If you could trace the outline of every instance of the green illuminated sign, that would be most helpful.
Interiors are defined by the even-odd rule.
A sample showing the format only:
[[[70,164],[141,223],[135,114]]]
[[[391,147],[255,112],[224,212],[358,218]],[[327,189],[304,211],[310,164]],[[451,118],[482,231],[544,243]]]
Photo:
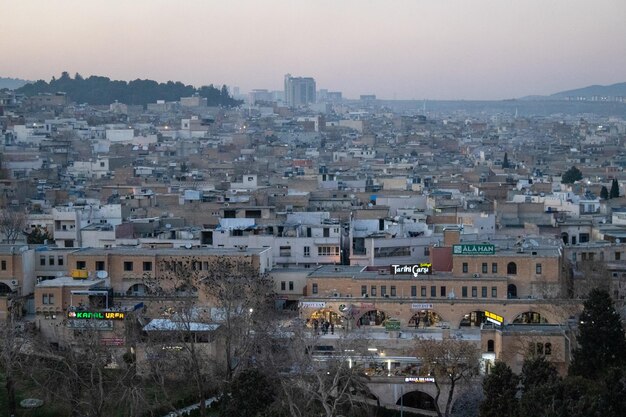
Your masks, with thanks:
[[[492,244],[460,244],[456,245],[453,245],[453,255],[491,255],[495,254],[495,246]]]
[[[385,330],[388,331],[399,331],[400,329],[400,320],[394,319],[389,319],[385,321]]]
[[[105,320],[122,320],[126,317],[124,312],[100,312],[78,311],[69,311],[68,314],[68,318],[73,319],[82,319]]]

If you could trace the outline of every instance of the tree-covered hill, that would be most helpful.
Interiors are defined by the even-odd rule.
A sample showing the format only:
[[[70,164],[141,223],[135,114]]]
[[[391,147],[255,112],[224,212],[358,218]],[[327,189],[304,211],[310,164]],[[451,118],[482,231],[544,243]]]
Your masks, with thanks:
[[[178,82],[169,81],[163,84],[152,80],[143,80],[137,79],[129,82],[110,79],[102,76],[91,76],[85,79],[78,73],[73,79],[67,72],[63,72],[60,78],[53,77],[50,82],[40,80],[34,83],[26,85],[15,91],[30,96],[45,93],[65,92],[73,102],[97,105],[106,105],[117,101],[125,104],[136,105],[145,105],[149,103],[154,103],[158,100],[176,101],[183,97],[189,97],[196,93],[207,98],[208,106],[219,106],[232,107],[241,104],[241,100],[235,100],[230,96],[226,87],[217,88],[211,85],[198,88]]]

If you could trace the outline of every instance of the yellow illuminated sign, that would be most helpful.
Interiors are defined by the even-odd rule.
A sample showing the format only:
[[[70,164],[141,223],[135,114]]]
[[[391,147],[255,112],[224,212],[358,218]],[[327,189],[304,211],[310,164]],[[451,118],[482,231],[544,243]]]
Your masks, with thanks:
[[[488,321],[494,322],[496,324],[501,325],[503,322],[503,317],[494,313],[488,311],[484,311],[485,317],[486,317]]]

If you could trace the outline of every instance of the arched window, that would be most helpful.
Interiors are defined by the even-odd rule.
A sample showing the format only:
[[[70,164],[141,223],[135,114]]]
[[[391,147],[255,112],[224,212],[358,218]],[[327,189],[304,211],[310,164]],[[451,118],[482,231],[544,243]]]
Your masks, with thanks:
[[[495,351],[494,344],[494,340],[490,339],[487,344],[487,352],[493,352]]]
[[[516,263],[512,262],[511,262],[507,264],[507,274],[512,275],[516,275],[517,273],[517,267]]]
[[[547,355],[551,355],[551,352],[552,348],[551,343],[547,342],[549,343],[545,343],[544,348],[544,354]]]
[[[517,298],[517,289],[515,284],[509,284],[507,287],[507,295],[509,299],[513,299]]]

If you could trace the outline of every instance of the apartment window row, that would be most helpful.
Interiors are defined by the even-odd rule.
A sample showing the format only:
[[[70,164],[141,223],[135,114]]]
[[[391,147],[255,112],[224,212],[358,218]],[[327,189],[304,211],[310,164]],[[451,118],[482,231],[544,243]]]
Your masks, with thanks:
[[[389,286],[389,293],[387,290],[388,287],[385,284],[380,287],[380,296],[383,297],[389,297],[387,296],[396,297],[397,295],[397,287],[394,285]],[[377,289],[379,288],[375,285],[371,285],[369,295],[375,298],[378,293]],[[368,289],[367,285],[361,285],[361,296],[364,296],[368,294]]]
[[[529,350],[531,354],[536,355],[547,355],[545,356],[551,355],[552,351],[552,344],[548,342],[549,343],[540,343],[542,342],[532,343],[532,341],[529,345]]]
[[[54,294],[52,293],[46,293],[42,294],[42,304],[47,305],[55,304],[54,303]]]
[[[286,291],[287,286],[287,282],[285,281],[281,281],[281,291]],[[289,291],[293,291],[294,289],[294,283],[293,281],[289,281],[288,284]]]
[[[515,262],[509,262],[507,265],[507,275],[517,275],[517,266]],[[489,272],[489,265],[486,261],[481,264],[481,273],[486,274]],[[498,263],[493,262],[495,263],[491,263],[491,274],[498,274]],[[469,263],[465,262],[462,265],[462,273],[469,273]],[[536,264],[539,265],[539,270],[541,264]]]
[[[339,256],[340,251],[339,246],[319,246],[318,249],[318,256]]]
[[[63,266],[64,264],[64,260],[63,256],[58,255],[60,256],[48,255],[50,256],[40,255],[39,260],[40,266],[47,266],[45,265],[54,266],[54,265]]]
[[[480,289],[481,298],[488,298],[489,287],[483,285]],[[471,298],[478,298],[478,286],[471,286]],[[468,298],[468,291],[469,287],[463,286],[461,289],[461,298]],[[498,294],[497,287],[492,285],[491,290],[491,298],[497,298]]]

